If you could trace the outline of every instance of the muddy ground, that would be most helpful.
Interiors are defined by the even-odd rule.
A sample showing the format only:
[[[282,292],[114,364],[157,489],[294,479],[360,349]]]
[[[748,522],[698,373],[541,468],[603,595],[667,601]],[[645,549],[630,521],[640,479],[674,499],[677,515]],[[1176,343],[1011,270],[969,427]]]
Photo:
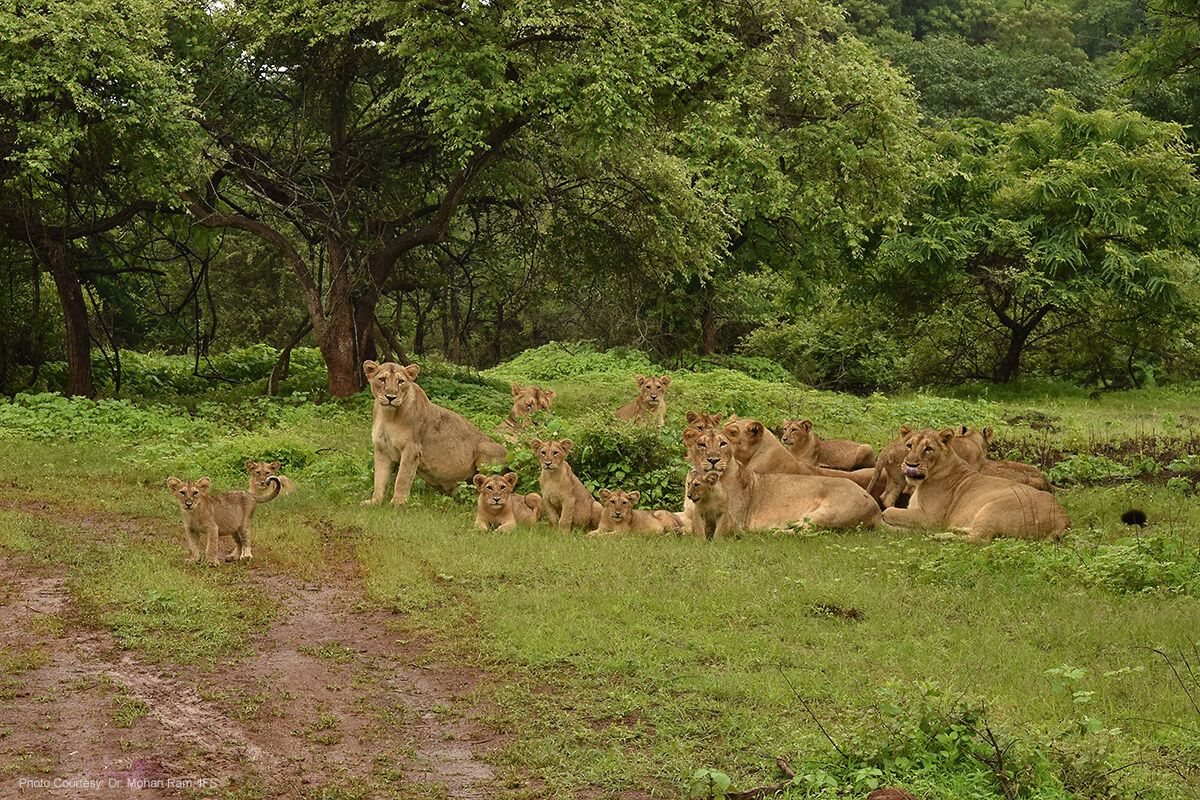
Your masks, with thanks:
[[[472,691],[487,675],[439,662],[420,633],[406,630],[404,617],[362,603],[362,589],[351,569],[329,570],[308,581],[273,572],[259,561],[244,576],[278,600],[281,610],[271,626],[235,661],[209,668],[148,663],[120,647],[109,631],[88,624],[72,602],[65,571],[18,557],[0,557],[0,660],[9,659],[0,672],[0,797],[327,797],[488,798],[498,793],[497,777],[487,758],[505,739],[485,723],[489,709],[479,706]],[[40,502],[7,500],[3,505],[95,533],[111,530],[149,534],[161,521],[77,513]]]

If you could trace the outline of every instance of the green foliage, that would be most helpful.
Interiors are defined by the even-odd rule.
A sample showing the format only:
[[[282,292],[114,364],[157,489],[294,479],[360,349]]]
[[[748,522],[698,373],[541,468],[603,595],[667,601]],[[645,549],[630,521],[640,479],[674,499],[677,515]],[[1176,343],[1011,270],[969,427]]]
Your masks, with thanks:
[[[650,360],[649,356],[638,350],[630,348],[615,348],[600,350],[597,342],[591,341],[565,343],[554,342],[524,351],[514,358],[482,373],[493,378],[523,382],[553,381],[596,373],[636,373],[657,375],[667,371]]]
[[[1047,471],[1047,476],[1054,485],[1064,485],[1093,482],[1112,477],[1132,477],[1135,473],[1132,468],[1101,455],[1080,454],[1070,456],[1060,461]]]

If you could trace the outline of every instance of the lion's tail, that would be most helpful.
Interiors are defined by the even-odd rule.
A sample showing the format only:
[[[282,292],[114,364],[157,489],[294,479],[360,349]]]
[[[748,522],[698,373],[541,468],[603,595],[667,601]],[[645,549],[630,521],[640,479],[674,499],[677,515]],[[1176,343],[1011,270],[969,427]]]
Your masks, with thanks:
[[[253,497],[256,504],[268,502],[276,498],[279,494],[282,488],[281,481],[275,476],[269,476],[268,481],[274,483],[274,488],[271,494],[265,496],[251,495]]]

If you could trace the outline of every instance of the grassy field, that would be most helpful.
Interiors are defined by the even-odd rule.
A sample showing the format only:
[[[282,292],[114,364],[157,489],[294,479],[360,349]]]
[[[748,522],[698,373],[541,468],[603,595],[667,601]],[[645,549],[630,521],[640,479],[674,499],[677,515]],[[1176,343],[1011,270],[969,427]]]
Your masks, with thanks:
[[[130,659],[151,673],[191,679],[251,744],[274,731],[286,705],[345,684],[355,701],[321,700],[270,749],[296,748],[322,766],[308,785],[292,785],[254,759],[223,762],[224,783],[187,791],[188,796],[467,797],[450,778],[423,779],[416,765],[433,745],[403,738],[418,718],[385,702],[398,670],[431,665],[425,676],[470,675],[420,715],[427,723],[476,725],[470,737],[443,727],[431,740],[491,741],[473,755],[487,767],[476,779],[487,797],[703,797],[784,782],[778,758],[795,773],[787,797],[862,797],[879,785],[900,785],[922,798],[1194,797],[1200,788],[1200,510],[1197,506],[1196,389],[1158,389],[1101,396],[1055,386],[989,393],[858,398],[817,392],[729,370],[676,374],[665,434],[615,433],[625,454],[649,443],[673,452],[653,469],[674,470],[683,451],[677,434],[685,409],[737,412],[774,424],[791,415],[812,418],[823,436],[851,435],[882,447],[899,424],[995,426],[995,456],[1044,460],[1076,525],[1061,544],[999,541],[983,548],[888,530],[803,535],[757,532],[707,544],[688,537],[591,538],[532,526],[501,536],[474,532],[472,492],[447,499],[420,489],[406,509],[358,507],[370,492],[369,401],[314,403],[303,397],[154,404],[27,398],[0,404],[5,459],[0,460],[0,556],[9,569],[5,601],[15,611],[29,573],[61,582],[66,601],[23,625],[0,629],[0,690],[0,728],[0,782],[55,774],[71,765],[40,760],[20,726],[36,727],[37,698],[22,693],[87,635],[111,636],[107,665]],[[507,380],[538,381],[559,392],[543,435],[571,434],[602,455],[608,411],[632,397],[633,376],[654,366],[624,362],[547,378],[544,364],[517,362],[482,377],[433,368],[418,382],[489,430],[507,412]],[[252,566],[186,566],[177,508],[164,486],[168,475],[213,477],[216,491],[243,486],[245,458],[279,458],[301,491],[258,510]],[[148,725],[163,717],[135,679],[96,681],[110,724]],[[303,644],[280,644],[279,627],[300,606],[327,596],[341,605]],[[248,666],[285,653],[329,671],[328,684],[295,687]],[[127,749],[175,769],[193,768],[204,756],[149,730]],[[634,489],[643,464],[632,455],[606,472]],[[1130,506],[1146,510],[1149,526],[1129,529],[1118,518]],[[531,464],[517,457],[522,490],[536,488]],[[372,639],[354,646],[346,619]],[[252,676],[216,689],[229,670]]]

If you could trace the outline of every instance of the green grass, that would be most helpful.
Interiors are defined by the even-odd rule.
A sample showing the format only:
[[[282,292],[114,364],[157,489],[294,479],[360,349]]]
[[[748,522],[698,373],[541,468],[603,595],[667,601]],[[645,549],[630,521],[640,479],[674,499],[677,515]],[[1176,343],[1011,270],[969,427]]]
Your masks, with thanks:
[[[198,403],[196,418],[172,421],[175,405],[106,406],[90,418],[88,434],[63,445],[18,425],[4,433],[0,478],[19,498],[52,504],[43,515],[13,504],[0,508],[0,555],[63,571],[85,620],[110,629],[122,645],[158,662],[207,663],[238,656],[274,618],[275,600],[253,580],[263,569],[308,579],[331,567],[360,575],[369,600],[399,612],[397,634],[430,636],[439,659],[484,669],[491,678],[473,693],[509,742],[493,757],[512,798],[628,791],[678,798],[693,782],[728,777],[737,790],[779,781],[773,759],[784,757],[800,776],[788,797],[865,796],[874,783],[900,783],[922,798],[1001,798],[1006,779],[1022,798],[1191,797],[1200,789],[1200,714],[1194,708],[1200,627],[1200,507],[1189,485],[1103,477],[1094,465],[1075,468],[1080,479],[1058,495],[1076,526],[1060,545],[1000,540],[982,548],[889,530],[800,536],[753,533],[714,543],[671,537],[589,538],[534,526],[503,535],[474,532],[471,494],[451,500],[419,489],[406,509],[357,507],[370,492],[369,409],[361,397],[343,404]],[[820,433],[886,444],[899,424],[995,426],[1001,454],[1025,454],[1041,443],[1057,454],[1089,456],[1103,448],[1131,476],[1165,467],[1135,446],[1151,435],[1189,440],[1196,391],[1186,387],[1101,396],[1037,385],[954,396],[851,397],[712,370],[677,374],[670,390],[666,448],[689,408],[755,416],[772,425],[791,416],[814,419]],[[244,486],[243,460],[278,457],[301,491],[257,510],[253,565],[186,566],[177,508],[164,486],[167,475],[212,476],[218,490]],[[606,411],[631,399],[642,359],[594,358],[594,372],[554,374],[556,354],[529,359],[542,385],[558,390],[548,432],[587,434],[601,454]],[[428,370],[445,397],[485,426],[503,412],[507,380],[532,381],[513,366],[478,378],[448,368]],[[322,746],[341,740],[341,722],[330,715],[296,732],[298,737]],[[1002,780],[988,763],[987,732],[1002,743],[1012,769]],[[1144,531],[1123,527],[1118,516],[1128,507],[1143,508],[1152,522]],[[336,663],[354,660],[353,650],[329,641],[311,652]],[[102,536],[87,515],[139,521]],[[173,425],[185,433],[179,441],[142,441],[142,433]],[[621,433],[615,452],[646,444],[637,435]],[[630,468],[627,488],[645,478]]]

